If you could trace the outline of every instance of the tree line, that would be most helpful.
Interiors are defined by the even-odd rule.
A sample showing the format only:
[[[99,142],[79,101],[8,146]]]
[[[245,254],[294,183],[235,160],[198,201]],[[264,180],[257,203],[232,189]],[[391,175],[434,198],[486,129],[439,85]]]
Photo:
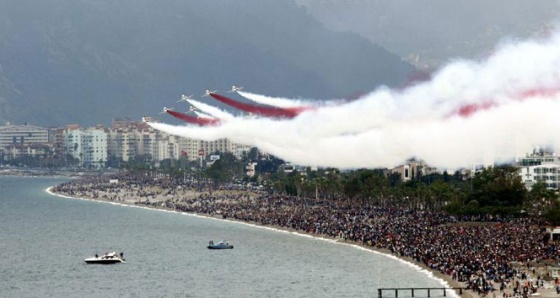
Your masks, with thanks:
[[[560,224],[560,205],[556,190],[547,189],[545,183],[535,183],[529,191],[523,183],[516,167],[512,165],[503,165],[484,168],[468,178],[458,172],[450,174],[446,172],[424,175],[420,173],[408,181],[403,181],[399,173],[392,173],[387,169],[361,169],[341,171],[335,168],[324,168],[314,169],[303,167],[291,172],[282,171],[283,160],[264,154],[253,148],[239,159],[230,153],[213,153],[220,156],[219,160],[212,161],[206,160],[190,161],[185,158],[163,160],[157,167],[150,156],[139,156],[126,162],[109,157],[109,163],[112,167],[135,173],[157,172],[179,183],[185,179],[202,181],[211,185],[230,183],[259,185],[271,193],[308,198],[344,200],[356,203],[433,210],[440,210],[459,215],[492,215],[535,216],[543,217],[551,222]],[[27,160],[23,158],[17,162],[39,165],[58,166],[72,164],[66,157],[64,164],[58,158],[49,158],[41,160]],[[246,167],[249,162],[256,162],[255,175],[251,177],[246,174]]]
[[[314,169],[304,167],[289,173],[282,170],[283,160],[270,156],[263,157],[255,148],[239,159],[229,153],[220,153],[220,159],[205,167],[200,168],[197,162],[180,161],[173,163],[162,163],[161,170],[178,179],[192,176],[212,184],[235,183],[261,185],[271,193],[309,198],[343,200],[363,204],[445,211],[457,215],[490,215],[535,216],[542,217],[554,223],[560,224],[560,205],[557,192],[547,188],[545,183],[535,183],[529,191],[523,183],[516,167],[512,165],[503,165],[490,167],[479,170],[474,175],[467,177],[458,172],[450,174],[446,172],[425,175],[419,174],[408,181],[403,181],[399,173],[392,173],[387,169],[361,169],[341,171],[335,168],[324,168]],[[257,161],[255,177],[246,176],[245,167],[251,161]]]

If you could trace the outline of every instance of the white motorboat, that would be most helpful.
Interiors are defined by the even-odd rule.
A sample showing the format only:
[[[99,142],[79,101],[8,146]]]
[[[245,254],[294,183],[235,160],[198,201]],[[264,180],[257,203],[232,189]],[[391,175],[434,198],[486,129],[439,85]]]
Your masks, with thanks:
[[[208,243],[210,244],[206,247],[209,249],[233,249],[233,245],[230,245],[227,241],[223,240],[219,242],[216,245],[212,240]]]
[[[100,256],[97,253],[94,257],[86,258],[84,261],[88,264],[108,264],[123,263],[126,261],[123,257],[123,253],[122,252],[118,253],[115,251],[111,252],[107,252],[104,254]]]

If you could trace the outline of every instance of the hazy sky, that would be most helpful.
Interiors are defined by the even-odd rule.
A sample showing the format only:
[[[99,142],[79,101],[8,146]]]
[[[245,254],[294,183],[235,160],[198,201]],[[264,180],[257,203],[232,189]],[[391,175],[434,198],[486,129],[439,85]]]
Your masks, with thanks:
[[[355,32],[399,55],[413,61],[418,58],[432,65],[440,65],[450,59],[460,57],[475,58],[492,51],[496,44],[508,39],[525,38],[532,35],[546,32],[551,25],[557,22],[560,16],[560,1],[556,0],[529,1],[523,0],[463,0],[459,1],[441,0],[393,0],[294,0],[299,4],[309,8],[310,13],[315,16],[330,28],[338,30]]]
[[[0,121],[88,125],[107,122],[114,117],[130,117],[134,119],[154,115],[163,121],[157,128],[181,135],[209,140],[227,137],[236,142],[253,145],[294,163],[348,168],[361,167],[390,167],[416,156],[435,166],[454,167],[491,160],[505,159],[530,151],[532,146],[552,144],[560,149],[560,139],[554,128],[560,126],[560,33],[554,27],[560,11],[560,1],[502,0],[498,1],[412,0],[294,0],[305,6],[298,6],[291,0],[249,0],[237,2],[226,0],[168,0],[157,2],[146,0],[40,0],[30,5],[22,0],[2,0],[0,6]],[[208,87],[225,92],[233,84],[245,86],[249,99],[239,94],[229,94],[238,100],[273,100],[278,104],[309,104],[304,99],[360,98],[349,102],[337,102],[309,110],[294,119],[277,119],[262,117],[243,117],[235,111],[225,114],[213,98],[199,98]],[[205,104],[215,108],[204,112],[224,120],[222,125],[209,127],[175,126],[172,117],[158,114],[163,106],[176,107],[179,112],[188,111],[189,105],[176,103],[182,93],[195,94],[203,110]],[[431,67],[431,76],[421,83],[412,84],[407,79],[418,72],[402,59]]]
[[[128,117],[135,119],[159,112],[163,106],[188,109],[187,105],[175,105],[182,92],[200,97],[206,88],[227,90],[235,83],[253,91],[284,97],[325,98],[349,97],[371,91],[379,85],[400,86],[415,69],[400,58],[355,33],[347,34],[330,30],[292,0],[246,0],[238,2],[227,0],[121,0],[43,0],[39,1],[1,0],[0,5],[0,122],[29,123],[40,125],[61,125],[70,122],[92,125],[109,122],[112,117]]]
[[[203,127],[175,126],[159,123],[150,123],[154,128],[182,136],[203,139],[208,141],[226,137],[236,142],[252,145],[296,164],[345,168],[374,167],[394,167],[409,158],[419,158],[436,167],[453,170],[464,166],[491,165],[496,162],[509,162],[529,152],[536,146],[560,149],[560,136],[555,129],[560,123],[560,30],[553,30],[549,36],[504,43],[484,60],[458,60],[445,65],[427,81],[402,89],[379,88],[353,101],[337,102],[309,109],[292,119],[275,119],[268,117],[239,117],[224,119],[220,125]],[[257,102],[265,99],[279,107],[286,107],[290,99],[265,97],[260,94],[239,93]],[[292,101],[293,106],[310,106],[300,101]]]

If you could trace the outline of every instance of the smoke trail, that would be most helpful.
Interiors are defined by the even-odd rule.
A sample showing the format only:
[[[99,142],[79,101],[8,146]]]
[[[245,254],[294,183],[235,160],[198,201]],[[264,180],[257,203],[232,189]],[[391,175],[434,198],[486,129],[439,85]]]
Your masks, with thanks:
[[[214,140],[227,137],[233,141],[256,146],[287,161],[302,165],[329,166],[341,168],[382,167],[393,167],[412,157],[425,160],[428,164],[442,168],[454,169],[479,164],[508,161],[527,153],[536,145],[547,145],[558,148],[560,144],[560,135],[555,131],[560,122],[560,35],[556,34],[545,40],[531,40],[514,44],[503,45],[495,51],[493,56],[482,62],[461,60],[450,63],[433,76],[432,80],[401,90],[393,90],[383,87],[370,93],[355,101],[304,112],[292,119],[244,118],[235,118],[216,127],[180,127],[157,123],[150,123],[154,128],[182,136],[207,140]]]
[[[176,118],[191,124],[194,124],[202,126],[211,125],[215,125],[219,124],[220,120],[213,118],[200,118],[192,116],[183,113],[177,112],[166,108],[165,112]]]
[[[189,99],[187,102],[196,108],[216,118],[224,120],[230,120],[234,118],[235,116],[231,114],[213,106],[200,102],[196,100]]]
[[[193,113],[195,114],[197,118],[213,119],[217,120],[217,118],[213,117],[210,115],[200,111],[195,107],[191,105],[190,109],[189,107],[189,112]],[[187,101],[186,99],[185,101]]]
[[[276,107],[283,108],[303,108],[307,107],[311,109],[320,105],[320,102],[316,101],[310,101],[296,100],[284,98],[272,97],[241,91],[236,92],[243,97],[253,101],[257,103]]]
[[[253,114],[260,116],[282,118],[292,118],[296,116],[300,113],[298,109],[294,108],[290,109],[279,108],[275,107],[270,107],[258,106],[242,103],[221,95],[215,93],[211,93],[210,96],[219,101],[240,110],[244,111],[248,113]]]
[[[194,110],[193,111],[193,112],[197,117],[202,118],[214,119],[214,117],[212,117],[212,116],[205,113]]]

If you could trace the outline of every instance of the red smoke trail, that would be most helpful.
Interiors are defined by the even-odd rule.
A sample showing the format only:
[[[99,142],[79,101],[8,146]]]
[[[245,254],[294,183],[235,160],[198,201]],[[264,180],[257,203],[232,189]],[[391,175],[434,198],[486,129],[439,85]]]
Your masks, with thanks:
[[[459,108],[454,114],[458,115],[462,117],[468,117],[480,111],[486,110],[492,107],[496,106],[498,105],[492,102],[485,102],[483,103],[475,104],[471,104],[465,105]]]
[[[522,92],[516,97],[521,100],[526,100],[524,99],[537,96],[544,97],[551,97],[557,95],[560,91],[560,87],[555,87],[557,88],[541,88],[529,89]]]
[[[194,124],[202,126],[213,125],[217,125],[221,122],[220,121],[219,119],[211,118],[200,118],[192,116],[182,113],[167,109],[166,112],[174,117],[184,121],[188,123]]]
[[[288,108],[268,107],[256,106],[239,102],[224,96],[212,93],[210,95],[215,99],[223,103],[243,111],[254,114],[267,117],[284,118],[293,118],[309,108],[299,108]]]
[[[555,88],[540,88],[528,89],[521,92],[514,96],[514,101],[522,101],[536,97],[552,97],[558,95],[560,92],[560,87]],[[450,116],[457,115],[463,117],[469,117],[478,112],[486,110],[490,108],[499,106],[501,104],[496,102],[490,101],[484,101],[486,102],[479,103],[469,104],[462,106],[451,114]]]

